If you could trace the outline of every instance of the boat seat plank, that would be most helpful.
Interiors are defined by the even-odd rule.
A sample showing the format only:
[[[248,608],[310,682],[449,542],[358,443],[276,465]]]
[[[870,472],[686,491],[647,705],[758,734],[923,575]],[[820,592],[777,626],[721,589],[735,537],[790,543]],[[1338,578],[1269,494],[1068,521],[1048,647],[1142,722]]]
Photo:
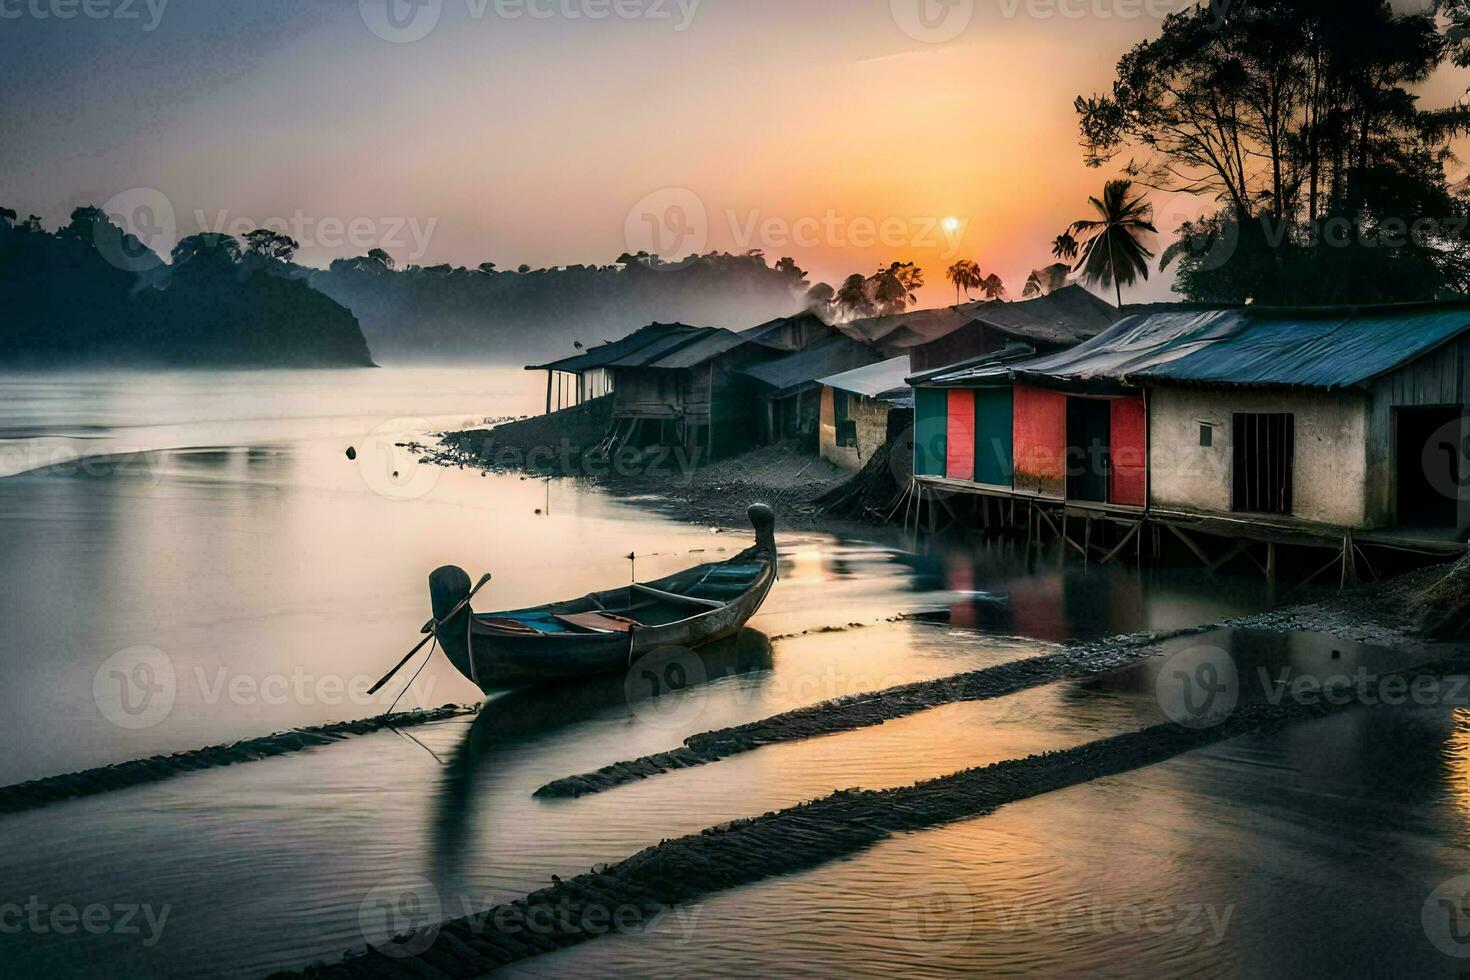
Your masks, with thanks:
[[[556,617],[564,624],[576,628],[602,633],[626,633],[637,627],[643,625],[632,619],[602,612],[566,614]]]

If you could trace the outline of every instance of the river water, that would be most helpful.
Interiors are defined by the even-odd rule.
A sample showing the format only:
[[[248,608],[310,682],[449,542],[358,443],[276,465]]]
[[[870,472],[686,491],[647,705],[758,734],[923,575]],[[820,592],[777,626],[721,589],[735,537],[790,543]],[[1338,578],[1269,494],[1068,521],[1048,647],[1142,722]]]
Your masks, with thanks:
[[[701,683],[651,699],[638,678],[505,697],[471,719],[358,738],[296,755],[202,773],[0,819],[0,975],[253,976],[306,964],[385,937],[391,909],[440,918],[476,911],[678,835],[854,786],[882,788],[1156,724],[1161,657],[1099,681],[1058,683],[996,701],[946,706],[865,731],[777,746],[577,801],[536,801],[530,794],[548,780],[676,746],[687,735],[848,694],[1049,652],[1062,640],[1185,626],[1262,608],[1258,583],[1043,560],[1030,571],[1006,543],[916,545],[882,533],[779,533],[783,576],[745,636],[700,658]],[[749,534],[690,525],[577,484],[419,467],[396,443],[439,429],[536,411],[542,394],[533,376],[505,369],[0,376],[0,737],[0,784],[386,710],[476,700],[478,694],[437,656],[405,692],[401,682],[369,700],[364,688],[413,644],[427,615],[426,574],[447,562],[496,575],[478,608],[509,608],[626,582],[633,552],[643,579],[744,548]],[[1470,869],[1470,711],[1366,708],[1009,806],[992,815],[890,840],[840,863],[707,898],[639,933],[614,935],[514,967],[522,975],[938,975],[956,973],[1455,974],[1470,935],[1434,889]],[[1172,644],[1173,653],[1211,645],[1247,664],[1315,671],[1400,665],[1393,652],[1311,638],[1223,633]]]

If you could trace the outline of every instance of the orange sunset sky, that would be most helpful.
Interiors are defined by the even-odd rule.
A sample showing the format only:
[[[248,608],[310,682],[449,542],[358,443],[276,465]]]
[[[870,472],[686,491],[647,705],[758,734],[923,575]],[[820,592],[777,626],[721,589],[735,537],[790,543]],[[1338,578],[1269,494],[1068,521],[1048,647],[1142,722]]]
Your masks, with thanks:
[[[1107,87],[1119,54],[1160,27],[1147,11],[1172,6],[1120,0],[985,0],[682,0],[618,0],[627,16],[592,17],[600,0],[415,0],[398,19],[432,13],[434,23],[422,38],[385,40],[374,26],[388,0],[203,5],[174,0],[155,25],[28,19],[0,30],[0,56],[37,99],[0,108],[0,128],[8,134],[0,202],[58,223],[76,203],[100,203],[142,187],[162,193],[172,209],[174,234],[293,220],[309,265],[367,249],[314,230],[335,222],[372,230],[401,263],[600,264],[652,243],[644,213],[676,218],[675,250],[765,248],[771,259],[790,254],[817,280],[833,281],[895,259],[918,261],[928,273],[927,305],[954,300],[942,270],[957,257],[974,258],[1018,294],[1028,271],[1050,261],[1049,244],[1117,169],[1090,170],[1081,163],[1072,99]],[[1155,197],[1161,229],[1171,229],[1210,202]],[[1464,73],[1442,73],[1426,96],[1438,105],[1465,92]],[[1156,279],[1125,299],[1167,299],[1169,282]]]

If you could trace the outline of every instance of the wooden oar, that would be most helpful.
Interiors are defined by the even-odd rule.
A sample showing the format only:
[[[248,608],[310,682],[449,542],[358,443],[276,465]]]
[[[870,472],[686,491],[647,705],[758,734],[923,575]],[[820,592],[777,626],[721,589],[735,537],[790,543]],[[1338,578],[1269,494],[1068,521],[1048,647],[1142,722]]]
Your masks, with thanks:
[[[447,614],[440,620],[430,622],[425,628],[426,636],[392,669],[367,692],[369,696],[374,695],[392,679],[436,635],[438,627],[457,616],[471,601],[478,592],[492,580],[492,574],[486,573],[472,591]]]

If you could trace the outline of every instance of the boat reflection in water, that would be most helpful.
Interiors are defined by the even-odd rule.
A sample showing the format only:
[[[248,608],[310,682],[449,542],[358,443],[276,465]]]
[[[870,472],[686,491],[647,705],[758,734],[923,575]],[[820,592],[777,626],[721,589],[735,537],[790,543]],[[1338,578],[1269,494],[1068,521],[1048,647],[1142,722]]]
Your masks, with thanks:
[[[681,700],[692,687],[771,671],[774,665],[772,641],[766,634],[747,628],[728,638],[695,649],[661,649],[635,662],[626,673],[601,675],[576,682],[520,689],[487,701],[459,745],[446,761],[433,822],[433,859],[438,875],[446,880],[463,861],[466,847],[471,843],[477,797],[489,788],[506,759],[524,749],[532,749],[561,732],[594,720],[623,725],[631,714],[635,722],[647,712],[659,712]],[[555,771],[557,754],[553,752],[547,763]]]

